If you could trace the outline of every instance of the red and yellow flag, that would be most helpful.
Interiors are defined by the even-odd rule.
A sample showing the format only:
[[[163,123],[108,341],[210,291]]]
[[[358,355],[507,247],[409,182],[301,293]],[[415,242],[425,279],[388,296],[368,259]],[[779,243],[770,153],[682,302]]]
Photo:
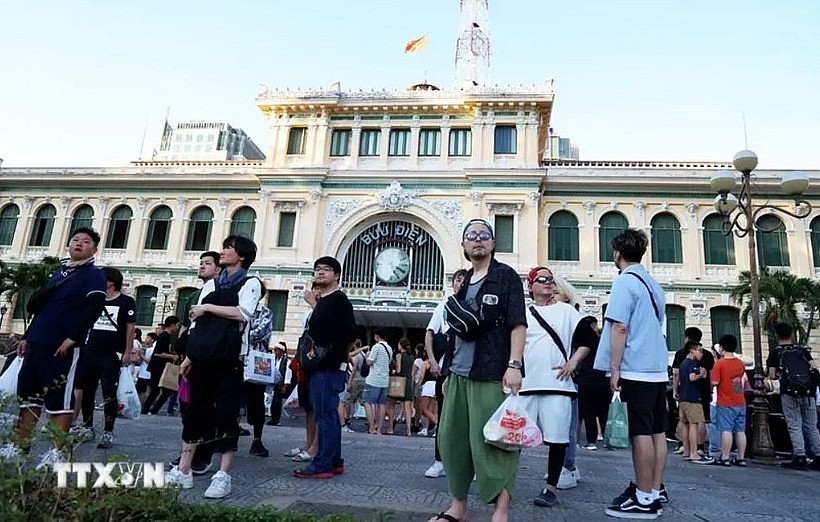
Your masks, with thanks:
[[[418,51],[422,49],[426,46],[427,40],[427,34],[425,34],[418,38],[410,40],[405,46],[404,53],[412,53]]]

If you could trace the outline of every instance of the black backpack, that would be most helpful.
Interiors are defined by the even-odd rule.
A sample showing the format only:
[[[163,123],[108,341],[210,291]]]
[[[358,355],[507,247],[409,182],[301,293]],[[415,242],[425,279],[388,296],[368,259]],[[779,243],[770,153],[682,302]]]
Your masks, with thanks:
[[[781,349],[780,358],[780,365],[781,373],[780,382],[781,392],[792,396],[805,397],[810,397],[814,395],[815,391],[815,379],[806,353],[807,349],[799,345],[786,345]]]
[[[367,364],[367,357],[364,352],[361,352],[362,360],[359,372],[362,378],[368,377],[370,372],[370,365]]]

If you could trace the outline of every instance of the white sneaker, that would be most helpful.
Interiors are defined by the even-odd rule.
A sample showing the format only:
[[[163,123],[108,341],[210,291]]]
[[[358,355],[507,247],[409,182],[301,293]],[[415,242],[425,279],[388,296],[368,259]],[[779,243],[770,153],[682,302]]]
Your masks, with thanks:
[[[204,498],[215,499],[220,499],[228,496],[231,492],[231,479],[230,475],[220,470],[212,477],[210,486],[207,489],[204,494]]]
[[[42,455],[38,464],[35,470],[52,469],[54,464],[68,462],[67,458],[63,454],[61,451],[55,448],[51,449]]]
[[[569,473],[571,473],[573,477],[577,482],[581,480],[581,476],[579,468],[576,465],[576,468]]]
[[[294,457],[300,453],[302,452],[302,448],[296,447],[284,453],[284,456],[289,457]]]
[[[425,477],[432,478],[437,478],[446,476],[442,461],[435,461],[424,473]]]
[[[166,486],[179,486],[183,489],[189,489],[193,487],[193,474],[189,471],[187,474],[180,471],[178,467],[174,466],[170,471],[165,473],[165,482]]]
[[[83,443],[95,440],[96,438],[96,434],[94,428],[90,427],[83,426],[79,426],[72,434],[70,429],[70,434],[76,437],[78,443]]]
[[[427,428],[423,428],[419,430],[417,434],[419,436],[426,437],[428,436],[428,432]]]
[[[351,429],[348,425],[344,425],[342,428],[342,431],[348,433],[355,433],[355,431]]]
[[[578,483],[578,479],[576,476],[577,471],[577,467],[575,471],[571,471],[564,467],[562,467],[561,473],[557,485],[557,489],[569,489],[577,487]]]
[[[22,456],[22,452],[19,447],[12,443],[7,443],[0,446],[0,459],[4,459],[8,460],[15,459]]]

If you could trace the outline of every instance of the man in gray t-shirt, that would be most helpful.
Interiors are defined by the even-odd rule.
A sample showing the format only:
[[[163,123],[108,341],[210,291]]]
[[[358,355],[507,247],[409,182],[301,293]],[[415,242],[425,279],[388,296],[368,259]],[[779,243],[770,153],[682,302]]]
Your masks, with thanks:
[[[476,343],[474,340],[470,341],[465,340],[458,336],[455,336],[455,348],[452,362],[448,370],[463,377],[469,377],[475,353]],[[464,303],[470,307],[474,313],[478,314],[479,307],[476,301],[476,297],[483,284],[485,279],[483,278],[474,282],[470,282],[466,291]]]

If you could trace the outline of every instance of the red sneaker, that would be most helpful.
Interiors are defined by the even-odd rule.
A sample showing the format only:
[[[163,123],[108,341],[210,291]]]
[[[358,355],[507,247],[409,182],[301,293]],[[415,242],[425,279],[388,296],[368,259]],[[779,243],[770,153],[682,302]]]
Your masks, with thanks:
[[[329,479],[333,477],[333,472],[331,471],[321,472],[316,470],[309,467],[292,471],[295,478],[314,479]]]

